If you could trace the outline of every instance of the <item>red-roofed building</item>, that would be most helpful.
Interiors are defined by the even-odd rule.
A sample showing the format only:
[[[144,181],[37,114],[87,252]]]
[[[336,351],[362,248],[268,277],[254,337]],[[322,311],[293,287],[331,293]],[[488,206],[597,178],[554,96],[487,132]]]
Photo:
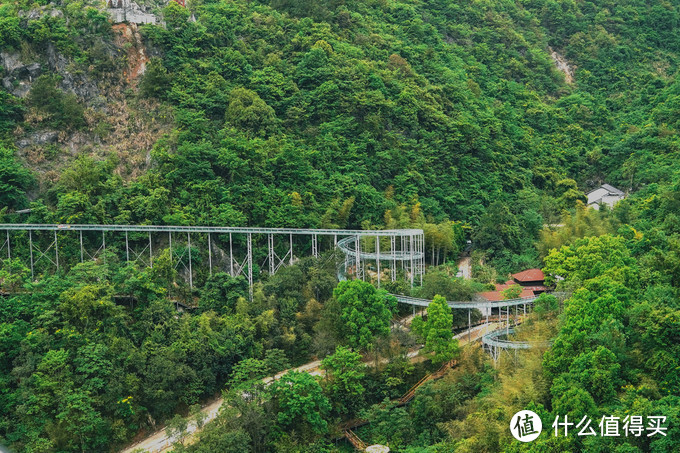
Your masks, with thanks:
[[[533,269],[529,269],[518,273],[512,274],[513,279],[516,283],[523,287],[523,289],[532,291],[535,296],[541,293],[546,292],[549,288],[544,285],[545,276],[540,269],[535,268]]]
[[[506,289],[514,285],[519,285],[523,288],[519,296],[521,298],[528,298],[542,293],[550,289],[544,285],[544,273],[539,269],[529,269],[518,273],[513,274],[511,279],[502,284],[495,284],[495,291],[489,291],[478,293],[476,298],[495,302],[504,300],[502,292]]]
[[[505,288],[501,288],[503,289],[498,289],[494,291],[489,291],[479,293],[476,295],[488,301],[495,302],[505,300],[502,293]],[[528,298],[534,296],[534,292],[530,290],[526,289],[522,289],[522,291],[519,296],[521,298]],[[498,285],[499,287],[504,285]]]
[[[519,284],[523,285],[543,285],[545,278],[544,273],[539,269],[535,268],[533,269],[529,269],[518,273],[512,274],[513,279]]]

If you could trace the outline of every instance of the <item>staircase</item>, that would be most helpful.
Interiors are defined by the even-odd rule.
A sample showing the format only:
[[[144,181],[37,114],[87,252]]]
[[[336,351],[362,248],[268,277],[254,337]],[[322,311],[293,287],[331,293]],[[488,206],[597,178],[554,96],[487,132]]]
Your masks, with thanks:
[[[450,368],[455,365],[455,361],[450,361],[443,364],[438,370],[433,373],[426,375],[407,392],[403,396],[397,400],[398,406],[404,405],[411,401],[414,397],[417,390],[420,387],[430,380],[435,380],[441,378],[446,372]]]
[[[363,451],[366,449],[367,445],[350,429],[346,429],[345,431],[344,429],[344,435],[348,440],[354,447],[355,449],[359,451]]]

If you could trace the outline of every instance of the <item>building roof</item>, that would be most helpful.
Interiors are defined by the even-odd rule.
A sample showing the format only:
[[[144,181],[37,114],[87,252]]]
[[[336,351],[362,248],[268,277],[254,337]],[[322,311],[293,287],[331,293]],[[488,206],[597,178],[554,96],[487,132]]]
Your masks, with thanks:
[[[540,269],[534,268],[535,269],[530,269],[517,273],[511,275],[516,281],[521,282],[527,282],[544,281],[545,277],[543,273]]]
[[[620,195],[624,195],[624,192],[608,184],[602,184],[602,186],[601,187],[605,189],[611,193],[611,194]]]
[[[602,197],[611,196],[622,198],[625,198],[625,193],[615,187],[608,184],[602,184],[601,186],[594,189],[590,191],[586,194],[588,200],[588,204],[597,203],[601,202]]]
[[[495,302],[504,300],[503,293],[502,295],[502,290],[497,290],[495,291],[490,291],[478,293],[478,297],[479,296],[489,301]],[[534,292],[525,288],[523,288],[519,296],[521,298],[526,298],[534,296]]]

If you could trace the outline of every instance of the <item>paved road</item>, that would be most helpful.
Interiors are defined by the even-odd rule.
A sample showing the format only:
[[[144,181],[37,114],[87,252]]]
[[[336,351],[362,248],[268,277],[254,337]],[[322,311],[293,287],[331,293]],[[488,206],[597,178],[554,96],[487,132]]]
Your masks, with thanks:
[[[150,453],[159,453],[169,451],[177,440],[176,436],[168,437],[164,428],[141,441],[121,451],[121,453],[130,453],[140,451]],[[216,418],[223,403],[223,399],[220,397],[213,402],[202,408],[201,411],[205,415],[204,424]],[[307,372],[313,375],[323,375],[323,370],[318,369],[322,361],[317,360],[293,369],[296,371]],[[272,377],[265,378],[263,382],[268,383],[280,378],[289,370],[285,370]],[[196,432],[198,428],[194,422],[190,422],[187,428],[187,436]]]
[[[163,453],[171,450],[173,444],[177,441],[177,437],[168,437],[164,428],[160,430],[141,441],[121,451],[120,453],[146,452],[147,453]],[[480,338],[483,335],[498,328],[499,324],[495,323],[479,325],[460,333],[455,336],[459,341],[461,347]],[[218,399],[204,407],[201,410],[205,416],[204,424],[216,418],[223,403],[223,398]],[[316,360],[293,369],[294,371],[307,372],[313,375],[321,376],[325,373],[320,368],[321,360]],[[413,361],[419,361],[426,360],[427,356],[419,355],[421,349],[416,349],[408,352],[408,357]],[[190,422],[187,428],[187,438],[198,431],[198,428],[194,422]],[[263,382],[268,383],[280,378],[290,370],[285,370],[272,377],[265,378]]]

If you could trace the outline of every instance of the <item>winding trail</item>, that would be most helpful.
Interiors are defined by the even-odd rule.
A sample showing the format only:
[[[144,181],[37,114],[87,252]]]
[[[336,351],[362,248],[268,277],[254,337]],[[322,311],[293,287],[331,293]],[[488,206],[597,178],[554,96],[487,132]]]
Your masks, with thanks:
[[[145,453],[163,453],[171,450],[173,445],[178,439],[175,437],[168,437],[164,427],[158,430],[144,439],[120,451],[120,453],[147,452]],[[453,338],[457,338],[461,347],[476,341],[485,334],[497,329],[501,324],[495,323],[489,323],[476,326],[472,328],[459,333]],[[278,379],[291,370],[308,373],[317,376],[324,376],[324,371],[319,368],[321,364],[321,360],[316,360],[298,367],[282,371],[274,376],[266,378],[262,381],[268,383]],[[220,408],[225,401],[220,397],[213,402],[203,407],[201,410],[205,416],[204,425],[213,420],[217,417]],[[411,361],[416,362],[426,360],[426,356],[420,354],[420,347],[409,352],[407,356]],[[200,430],[193,421],[188,424],[186,439],[188,439]]]

